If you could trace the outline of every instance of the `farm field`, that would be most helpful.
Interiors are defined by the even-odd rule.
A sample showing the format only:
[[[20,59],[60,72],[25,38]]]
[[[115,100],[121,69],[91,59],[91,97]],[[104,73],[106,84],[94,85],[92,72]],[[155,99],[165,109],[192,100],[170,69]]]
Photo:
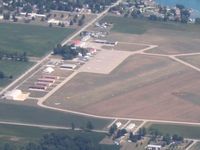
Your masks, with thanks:
[[[0,80],[0,87],[2,87],[13,81],[15,79],[31,66],[34,64],[30,62],[17,62],[2,60],[0,60],[0,70],[4,72],[6,76],[8,76],[12,75],[13,77],[13,79],[7,79],[9,78],[1,79]]]
[[[148,129],[148,131],[151,129],[156,129],[163,134],[167,134],[167,133],[171,135],[175,134],[185,137],[183,138],[199,139],[200,137],[200,126],[191,126],[185,125],[169,124],[158,124],[152,123],[148,123],[145,125]]]
[[[0,49],[1,51],[14,52],[21,52],[21,53],[25,52],[30,56],[41,57],[48,53],[57,44],[74,31],[74,29],[66,28],[52,28],[41,26],[34,25],[16,24],[1,23],[0,26]]]
[[[128,58],[113,71],[110,74],[106,75],[87,73],[80,73],[77,75],[49,98],[45,103],[50,106],[79,111],[92,114],[108,116],[124,117],[166,120],[187,121],[200,121],[198,115],[200,112],[200,101],[198,101],[200,90],[198,89],[200,76],[197,72],[177,62],[165,57],[149,56],[138,54]],[[55,103],[60,103],[60,105],[55,105]]]
[[[25,123],[41,124],[46,125],[50,125],[65,126],[70,127],[72,122],[73,123],[74,123],[76,127],[85,127],[87,122],[90,121],[93,125],[95,129],[102,129],[108,125],[112,120],[100,119],[93,118],[75,115],[67,113],[55,111],[37,107],[24,105],[22,103],[14,104],[10,104],[2,102],[1,101],[0,110],[0,115],[1,113],[0,121],[20,122]]]
[[[154,28],[165,29],[167,29],[177,31],[198,31],[199,29],[199,27],[195,25],[189,24],[188,25],[177,23],[169,22],[165,22],[155,21],[157,22],[147,20],[127,18],[115,16],[109,15],[105,16],[100,22],[108,22],[113,24],[113,27],[111,31],[116,32],[122,33],[139,34],[143,34]]]
[[[189,53],[196,52],[200,52],[199,46],[200,40],[200,26],[196,25],[192,25],[190,24],[188,25],[176,23],[156,22],[149,21],[145,20],[141,20],[119,17],[111,16],[107,16],[103,18],[102,22],[104,21],[111,22],[113,23],[113,27],[111,30],[111,32],[106,39],[110,39],[122,42],[127,42],[146,43],[158,45],[160,47],[150,50],[148,51],[152,53],[171,54]]]
[[[192,55],[194,56],[182,56],[177,58],[181,58],[179,59],[183,60],[197,67],[200,67],[200,55],[194,55],[196,56]]]
[[[96,143],[99,143],[106,135],[102,133],[86,132],[77,131],[67,130],[46,129],[34,127],[21,126],[9,125],[0,125],[0,149],[2,149],[3,145],[6,143],[8,143],[17,147],[25,144],[31,141],[34,142],[38,141],[43,135],[53,133],[58,133],[62,134],[64,133],[70,136],[71,137],[80,136],[84,136],[93,141]],[[117,150],[118,148],[117,146],[113,145],[101,145],[107,150]]]

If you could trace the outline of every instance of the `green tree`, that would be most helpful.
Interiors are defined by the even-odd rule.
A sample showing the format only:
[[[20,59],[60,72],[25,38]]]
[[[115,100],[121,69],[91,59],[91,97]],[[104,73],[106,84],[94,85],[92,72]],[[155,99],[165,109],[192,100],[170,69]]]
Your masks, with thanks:
[[[94,127],[92,123],[90,122],[92,121],[88,121],[86,125],[86,129],[90,130],[94,129]]]
[[[75,125],[72,121],[71,125],[71,129],[74,130],[75,130]]]
[[[117,125],[115,124],[113,124],[109,129],[109,135],[110,135],[114,134],[117,129]]]

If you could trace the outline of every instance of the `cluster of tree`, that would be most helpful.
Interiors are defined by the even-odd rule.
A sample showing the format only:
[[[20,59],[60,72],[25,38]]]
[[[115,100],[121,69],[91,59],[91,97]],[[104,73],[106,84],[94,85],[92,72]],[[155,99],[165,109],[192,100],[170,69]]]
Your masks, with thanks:
[[[18,1],[14,0],[7,1],[9,0],[3,0],[3,2],[7,3],[6,9],[10,10],[11,11],[21,8],[22,8],[24,12],[28,12],[28,13],[32,12],[34,7],[36,7],[37,11],[37,13],[43,14],[43,13],[51,11],[49,10],[54,10],[71,11],[75,11],[77,7],[78,8],[82,8],[85,7],[91,9],[93,13],[94,12],[100,12],[104,10],[106,6],[111,4],[112,3],[117,1],[115,0],[54,0],[56,1],[50,0],[22,0]]]
[[[164,145],[162,146],[165,146],[165,144],[168,145],[173,142],[183,142],[184,140],[184,138],[183,137],[176,134],[171,135],[169,134],[164,134],[164,135],[156,129],[150,129],[149,132],[150,137],[150,141],[148,142],[156,141],[157,138],[159,138],[165,143],[163,143]]]
[[[15,52],[13,53],[4,51],[0,51],[0,60],[7,60],[18,61],[27,62],[28,60],[28,58],[26,52],[21,53]]]
[[[14,77],[12,75],[8,76],[7,77],[3,71],[0,71],[0,79],[6,79],[4,78],[12,79]]]
[[[132,131],[129,135],[129,138],[131,141],[136,143],[136,142],[140,140],[147,134],[146,129],[147,128],[142,127],[144,128],[140,128],[138,132],[135,134],[132,133]]]
[[[78,54],[82,54],[80,55],[85,56],[88,52],[88,50],[80,47],[77,47],[73,45],[67,45],[61,46],[61,44],[58,44],[54,49],[53,51],[54,55],[60,55],[64,58],[63,59],[67,60],[68,59],[72,59],[78,56]]]
[[[3,71],[0,71],[0,79],[4,79],[5,77],[5,75]]]
[[[39,141],[34,143],[32,142],[29,143],[19,148],[15,146],[9,144],[5,144],[3,150],[102,150],[106,148],[104,147],[98,143],[100,141],[96,141],[90,137],[83,135],[88,135],[83,133],[82,131],[82,135],[71,136],[64,133],[63,134],[59,133],[53,133],[44,135]]]

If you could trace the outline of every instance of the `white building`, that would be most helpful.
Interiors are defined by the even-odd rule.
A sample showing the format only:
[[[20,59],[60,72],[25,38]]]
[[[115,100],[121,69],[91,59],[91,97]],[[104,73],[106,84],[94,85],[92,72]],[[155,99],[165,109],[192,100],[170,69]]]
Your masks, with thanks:
[[[121,128],[119,127],[123,124],[121,122],[117,122],[115,123],[118,129],[119,128]]]
[[[150,145],[152,144],[148,145],[144,148],[147,150],[161,150],[162,146],[160,145]]]
[[[11,100],[22,101],[26,100],[29,94],[30,93],[24,93],[20,90],[16,89],[11,91],[6,92],[4,96],[5,96],[6,99]]]

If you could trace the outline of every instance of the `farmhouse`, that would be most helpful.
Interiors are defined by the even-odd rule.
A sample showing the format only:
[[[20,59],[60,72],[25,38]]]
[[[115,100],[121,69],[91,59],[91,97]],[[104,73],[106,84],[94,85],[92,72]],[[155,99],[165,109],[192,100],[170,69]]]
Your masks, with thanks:
[[[5,93],[5,98],[11,100],[22,101],[26,100],[29,94],[30,93],[24,93],[20,90],[18,89],[14,89],[16,90],[9,91]]]

